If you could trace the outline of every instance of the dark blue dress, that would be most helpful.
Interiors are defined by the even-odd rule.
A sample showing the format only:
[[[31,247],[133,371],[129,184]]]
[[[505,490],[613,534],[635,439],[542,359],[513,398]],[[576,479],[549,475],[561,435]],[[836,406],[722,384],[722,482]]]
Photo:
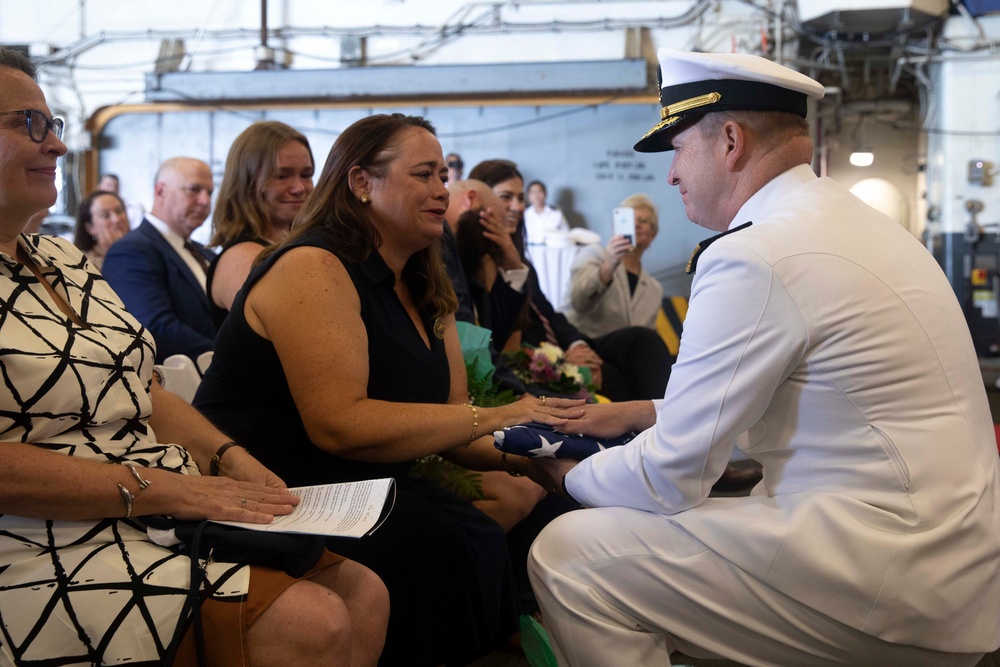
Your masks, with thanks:
[[[316,246],[335,254],[333,241],[323,229],[315,228],[274,253],[252,272],[217,337],[213,361],[196,397],[195,406],[291,486],[392,477],[398,482],[397,501],[387,521],[372,535],[358,540],[331,539],[329,548],[367,566],[380,575],[390,592],[391,612],[386,646],[380,664],[417,666],[461,662],[493,649],[517,628],[517,610],[504,534],[499,526],[473,506],[427,481],[408,477],[412,462],[387,464],[350,460],[323,451],[311,444],[294,403],[273,344],[252,331],[244,316],[245,295],[286,250],[300,246]],[[431,346],[426,345],[394,292],[394,275],[376,252],[360,265],[343,262],[357,290],[369,343],[368,397],[395,402],[446,403],[450,393],[450,373],[444,343],[433,334],[430,314],[422,316]]]

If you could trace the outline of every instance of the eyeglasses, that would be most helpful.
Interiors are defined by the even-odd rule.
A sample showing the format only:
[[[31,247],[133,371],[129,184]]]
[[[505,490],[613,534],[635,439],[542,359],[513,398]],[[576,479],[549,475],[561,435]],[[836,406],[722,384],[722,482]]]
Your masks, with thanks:
[[[31,140],[37,143],[43,143],[50,130],[54,133],[57,138],[61,139],[64,128],[64,120],[60,118],[49,118],[43,112],[32,109],[0,112],[0,116],[23,114],[27,119],[27,124],[28,134]]]
[[[447,162],[447,167],[454,169],[461,169],[465,164],[461,161],[456,160],[452,160]]]

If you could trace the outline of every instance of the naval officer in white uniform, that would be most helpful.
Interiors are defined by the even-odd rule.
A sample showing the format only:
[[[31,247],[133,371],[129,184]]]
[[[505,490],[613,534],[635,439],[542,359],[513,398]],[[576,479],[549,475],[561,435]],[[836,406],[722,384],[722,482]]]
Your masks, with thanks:
[[[805,121],[807,98],[821,98],[824,88],[810,78],[755,56],[687,53],[660,49],[662,120],[635,145],[639,152],[675,151],[668,181],[678,187],[691,221],[717,232],[693,259],[694,282],[679,353],[663,401],[587,406],[588,415],[564,430],[602,435],[642,430],[630,444],[601,452],[578,464],[561,459],[543,460],[549,486],[562,488],[588,509],[561,516],[534,543],[530,563],[532,580],[562,666],[669,665],[669,652],[731,659],[747,665],[971,665],[1000,645],[1000,498],[997,449],[983,382],[961,309],[947,280],[926,249],[903,228],[809,168],[812,148]],[[742,433],[739,447],[763,465],[764,477],[748,498],[707,498]]]

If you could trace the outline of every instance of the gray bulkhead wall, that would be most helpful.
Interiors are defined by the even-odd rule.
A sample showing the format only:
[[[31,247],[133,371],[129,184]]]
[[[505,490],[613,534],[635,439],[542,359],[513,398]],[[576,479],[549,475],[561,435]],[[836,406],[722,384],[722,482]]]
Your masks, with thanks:
[[[370,114],[398,112],[424,116],[435,125],[444,152],[458,152],[464,160],[466,176],[475,164],[484,159],[504,158],[516,161],[527,182],[538,179],[547,184],[550,202],[562,209],[572,227],[584,227],[600,234],[606,243],[610,235],[611,211],[626,196],[639,192],[649,195],[659,210],[660,232],[644,258],[644,267],[663,284],[666,295],[689,295],[691,278],[683,272],[694,245],[713,233],[688,221],[679,194],[666,180],[673,153],[639,154],[631,146],[660,118],[657,104],[610,104],[438,106],[241,110],[218,109],[139,111],[113,116],[100,131],[99,171],[120,174],[123,196],[149,209],[152,202],[152,184],[157,166],[166,158],[185,155],[203,159],[211,165],[218,189],[228,151],[235,137],[254,120],[280,120],[302,131],[311,143],[319,174],[337,134],[354,121]],[[210,219],[194,236],[206,241],[210,234]]]

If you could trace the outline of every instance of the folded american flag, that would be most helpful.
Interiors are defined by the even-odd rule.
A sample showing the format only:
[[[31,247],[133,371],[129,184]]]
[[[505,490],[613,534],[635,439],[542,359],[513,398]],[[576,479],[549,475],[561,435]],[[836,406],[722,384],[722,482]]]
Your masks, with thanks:
[[[495,446],[502,451],[512,454],[536,458],[544,457],[555,458],[566,458],[579,461],[607,448],[622,445],[633,439],[637,433],[632,432],[613,438],[597,438],[590,436],[560,433],[550,426],[538,423],[529,423],[509,427],[494,432]]]

